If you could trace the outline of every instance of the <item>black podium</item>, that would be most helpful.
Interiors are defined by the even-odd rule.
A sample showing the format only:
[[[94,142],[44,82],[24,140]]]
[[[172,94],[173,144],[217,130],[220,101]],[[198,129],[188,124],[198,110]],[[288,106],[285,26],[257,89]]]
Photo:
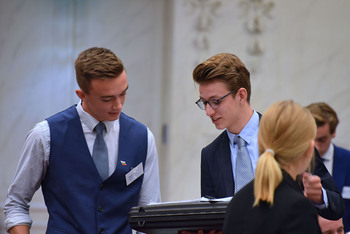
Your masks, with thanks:
[[[229,201],[192,201],[190,202],[183,202],[163,203],[133,207],[129,213],[129,222],[132,229],[142,232],[152,234],[175,234],[179,231],[184,230],[192,231],[201,230],[222,230],[226,209]]]

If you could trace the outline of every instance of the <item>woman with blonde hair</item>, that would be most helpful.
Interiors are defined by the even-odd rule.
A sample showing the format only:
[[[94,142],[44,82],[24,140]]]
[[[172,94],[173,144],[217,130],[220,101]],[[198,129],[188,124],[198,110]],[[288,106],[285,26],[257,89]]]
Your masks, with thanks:
[[[231,201],[227,209],[224,226],[224,233],[230,234],[241,233],[266,233],[270,234],[277,233],[321,233],[318,223],[318,219],[317,210],[310,200],[305,197],[297,182],[297,176],[303,174],[309,166],[314,153],[314,140],[316,133],[316,125],[311,113],[300,105],[292,101],[281,101],[270,106],[266,111],[261,119],[259,129],[258,141],[260,156],[257,165],[255,175],[255,179],[236,194]]]

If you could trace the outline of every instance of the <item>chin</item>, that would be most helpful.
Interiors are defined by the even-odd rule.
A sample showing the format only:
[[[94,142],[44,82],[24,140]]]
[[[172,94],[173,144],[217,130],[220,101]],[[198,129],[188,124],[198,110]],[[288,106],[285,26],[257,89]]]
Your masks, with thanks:
[[[225,127],[220,125],[215,125],[215,126],[218,130],[222,130],[226,128]]]
[[[107,119],[109,121],[114,121],[118,119],[119,119],[120,115],[116,115],[118,116],[113,116]]]

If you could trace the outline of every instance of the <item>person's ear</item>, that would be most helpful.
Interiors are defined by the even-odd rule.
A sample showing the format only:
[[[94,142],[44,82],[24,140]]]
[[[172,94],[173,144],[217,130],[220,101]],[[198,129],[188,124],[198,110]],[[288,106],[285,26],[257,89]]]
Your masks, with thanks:
[[[76,91],[76,95],[80,98],[78,99],[84,100],[85,96],[85,94],[81,89],[77,89]]]
[[[244,88],[240,88],[237,93],[236,95],[238,95],[239,101],[246,101],[247,99],[247,90]]]
[[[331,134],[333,139],[334,137],[335,139],[336,134],[336,130]]]
[[[303,157],[307,158],[311,157],[309,158],[313,157],[314,153],[314,147],[315,149],[314,144],[314,140],[311,140],[310,144],[309,145],[309,146],[305,152],[304,151]]]

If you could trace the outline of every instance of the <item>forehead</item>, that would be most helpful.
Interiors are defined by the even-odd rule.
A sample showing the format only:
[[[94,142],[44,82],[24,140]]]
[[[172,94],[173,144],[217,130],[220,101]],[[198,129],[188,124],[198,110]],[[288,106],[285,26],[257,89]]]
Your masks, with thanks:
[[[215,96],[221,96],[225,94],[229,91],[227,84],[225,82],[218,80],[213,80],[215,81],[211,81],[200,83],[199,86],[199,92],[201,97],[203,98],[207,98]]]
[[[91,81],[90,93],[98,95],[117,95],[123,92],[128,88],[128,84],[127,77],[125,72],[124,72],[119,75],[119,76],[115,78],[103,79],[95,79]]]
[[[323,125],[318,127],[317,128],[317,136],[326,135],[330,134],[330,126],[328,122]]]
[[[319,222],[322,232],[331,231],[331,230],[335,231],[342,227],[343,227],[342,220],[342,219],[337,220],[335,221],[331,220],[327,220],[323,218],[319,217]]]

